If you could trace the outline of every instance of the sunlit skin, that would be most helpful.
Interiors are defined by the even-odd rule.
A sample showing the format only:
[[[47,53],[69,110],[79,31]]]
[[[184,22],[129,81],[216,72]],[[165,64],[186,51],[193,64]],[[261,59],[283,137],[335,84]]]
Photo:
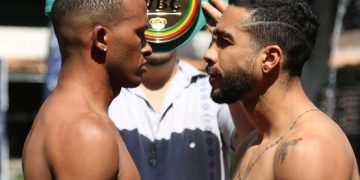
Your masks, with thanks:
[[[303,90],[299,76],[290,77],[283,67],[285,56],[282,48],[275,44],[263,47],[258,50],[253,50],[251,35],[240,28],[247,23],[251,12],[241,7],[229,6],[224,11],[215,29],[211,29],[213,36],[213,42],[203,57],[209,66],[208,71],[211,76],[210,82],[213,87],[212,95],[225,94],[223,84],[228,73],[239,72],[241,77],[245,75],[251,79],[247,85],[251,90],[238,93],[238,98],[244,102],[244,106],[251,117],[252,123],[256,128],[255,132],[247,137],[237,151],[237,164],[233,179],[277,179],[281,180],[296,179],[336,180],[341,179],[350,179],[355,180],[359,179],[358,169],[353,151],[345,135],[339,126],[316,107],[307,97]],[[246,82],[239,79],[232,84],[244,86],[241,82]],[[203,8],[211,13],[210,5]],[[212,0],[213,4],[222,3],[217,0]],[[224,97],[225,101],[230,98]]]
[[[136,18],[139,14],[144,12],[142,8],[134,8],[131,4],[129,7],[125,6],[123,7],[125,12],[130,12],[127,14],[123,13],[124,19],[125,21],[118,24],[113,30],[111,34],[113,38],[109,43],[108,47],[110,52],[106,55],[109,60],[110,58],[108,66],[110,73],[114,73],[114,77],[115,77],[114,81],[121,84],[123,86],[130,87],[134,87],[138,86],[141,82],[142,78],[142,74],[146,71],[145,65],[147,61],[143,56],[148,53],[150,46],[147,44],[144,33],[148,26],[147,21],[147,17],[142,16],[141,18]],[[134,24],[133,28],[129,28],[129,24]]]
[[[38,112],[24,146],[23,155],[23,171],[26,180],[47,180],[54,179],[63,180],[67,179],[90,180],[108,180],[112,179],[131,180],[141,179],[137,169],[117,129],[109,117],[107,112],[110,103],[114,97],[118,95],[122,87],[133,87],[139,85],[142,79],[142,75],[145,71],[146,57],[152,53],[152,49],[144,39],[144,32],[147,27],[146,6],[145,1],[139,0],[123,0],[118,24],[113,26],[99,24],[95,24],[91,18],[84,18],[68,25],[69,29],[58,29],[62,34],[60,41],[66,44],[60,44],[63,59],[63,63],[58,84],[52,94],[44,103]],[[73,40],[69,42],[66,38]]]
[[[207,71],[210,76],[210,82],[213,88],[212,91],[212,96],[215,97],[219,96],[226,91],[229,93],[233,92],[236,87],[232,87],[236,81],[233,80],[240,79],[242,81],[238,83],[240,93],[234,94],[234,97],[230,97],[225,100],[218,100],[221,102],[232,103],[228,101],[234,101],[246,95],[251,96],[249,93],[255,88],[251,84],[257,78],[253,71],[255,70],[255,62],[253,49],[250,45],[251,38],[248,33],[240,31],[236,25],[230,27],[224,26],[228,23],[236,21],[238,23],[240,17],[232,16],[229,18],[223,18],[224,23],[219,23],[213,31],[212,30],[213,38],[212,43],[208,51],[205,53],[204,58],[208,64]],[[242,19],[248,19],[248,14],[243,14]],[[226,76],[234,81],[228,82],[224,82],[230,79],[224,79]],[[219,59],[226,59],[226,61],[222,61]],[[245,44],[249,44],[248,46],[244,46]],[[234,38],[236,37],[242,37],[240,38]]]

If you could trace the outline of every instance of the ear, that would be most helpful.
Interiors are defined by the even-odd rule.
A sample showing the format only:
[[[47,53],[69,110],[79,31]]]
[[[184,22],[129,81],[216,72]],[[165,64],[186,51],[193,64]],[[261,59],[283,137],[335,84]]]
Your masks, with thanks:
[[[272,46],[268,46],[262,50],[262,57],[261,55],[262,61],[262,70],[264,73],[268,73],[277,66],[279,65],[283,56],[283,53],[281,48],[277,45],[270,45]]]
[[[108,32],[106,28],[102,26],[98,25],[92,31],[92,37],[93,43],[95,48],[102,52],[106,52],[107,50],[107,40]]]

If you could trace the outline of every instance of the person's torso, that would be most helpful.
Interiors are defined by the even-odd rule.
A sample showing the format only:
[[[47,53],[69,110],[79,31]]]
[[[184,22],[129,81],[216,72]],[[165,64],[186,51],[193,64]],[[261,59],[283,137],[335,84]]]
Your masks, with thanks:
[[[30,180],[35,179],[49,180],[52,179],[62,179],[59,177],[64,177],[61,173],[67,171],[65,169],[70,167],[64,167],[62,162],[66,162],[68,157],[61,153],[70,146],[68,142],[72,141],[76,143],[77,136],[70,139],[63,138],[69,133],[68,129],[76,119],[80,108],[73,107],[61,108],[57,105],[49,105],[51,106],[44,105],[37,115],[33,125],[25,143],[23,154],[23,167],[25,177]],[[111,131],[109,132],[116,140],[117,149],[119,158],[118,163],[119,161],[118,169],[113,169],[119,173],[113,177],[114,179],[129,180],[133,180],[140,179],[140,176],[134,163],[123,141],[118,133],[117,129],[110,120],[105,124]],[[82,161],[84,160],[79,158],[78,161]]]
[[[357,169],[356,161],[350,145],[345,135],[333,121],[321,113],[316,112],[311,118],[304,118],[295,124],[294,129],[287,130],[283,135],[271,140],[263,141],[259,144],[258,136],[256,134],[252,134],[247,141],[240,147],[245,149],[239,151],[238,164],[236,168],[236,172],[233,178],[235,180],[273,180],[278,179],[284,173],[289,173],[284,170],[284,162],[289,161],[292,163],[302,163],[311,164],[312,159],[315,161],[319,161],[318,157],[308,159],[306,156],[295,159],[288,159],[290,158],[294,158],[294,149],[299,148],[304,154],[312,148],[305,148],[307,147],[311,147],[311,142],[317,142],[317,145],[322,146],[326,148],[331,147],[330,151],[324,153],[324,157],[332,157],[334,153],[336,156],[335,161],[341,159],[342,161],[337,161],[339,168],[336,168],[343,173],[334,173],[332,179],[359,179]],[[327,166],[327,164],[321,164],[321,166]],[[335,146],[330,145],[334,143],[335,142]],[[295,150],[299,153],[299,149]],[[312,167],[316,169],[320,167]],[[292,154],[289,158],[289,153]],[[337,176],[339,178],[333,178]]]
[[[225,149],[223,144],[218,122],[219,105],[213,102],[210,97],[210,92],[211,88],[206,77],[198,78],[195,82],[185,88],[179,88],[173,85],[171,86],[166,96],[160,113],[156,113],[139,91],[133,91],[123,90],[117,99],[116,108],[110,111],[110,115],[115,122],[120,131],[126,145],[138,168],[143,180],[151,179],[162,180],[176,180],[181,179],[188,180],[225,179],[224,166],[224,156],[223,149]]]

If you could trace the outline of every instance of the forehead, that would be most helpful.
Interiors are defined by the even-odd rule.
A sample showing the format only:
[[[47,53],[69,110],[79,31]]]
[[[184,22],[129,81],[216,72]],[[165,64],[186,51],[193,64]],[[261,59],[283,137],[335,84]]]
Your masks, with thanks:
[[[248,10],[244,8],[240,7],[236,7],[232,5],[229,5],[225,10],[216,28],[217,29],[220,31],[222,31],[232,33],[240,32],[242,30],[238,27],[241,27],[242,24],[246,23],[251,14],[252,13]]]
[[[147,17],[146,12],[147,14],[147,8],[146,4],[144,0],[123,0],[121,11],[121,17],[123,20],[127,20],[131,19],[133,21],[134,19],[139,21],[140,22],[147,23]]]

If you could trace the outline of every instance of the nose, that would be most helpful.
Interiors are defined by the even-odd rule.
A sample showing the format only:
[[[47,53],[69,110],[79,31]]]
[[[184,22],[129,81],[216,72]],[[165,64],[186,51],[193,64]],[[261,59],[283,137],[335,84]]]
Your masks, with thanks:
[[[145,43],[145,44],[141,50],[141,54],[142,53],[144,57],[150,56],[152,53],[152,48],[146,40]]]
[[[218,54],[216,46],[215,48],[216,44],[214,43],[213,42],[205,53],[203,57],[204,59],[208,64],[210,66],[216,63],[217,63],[218,59]]]

